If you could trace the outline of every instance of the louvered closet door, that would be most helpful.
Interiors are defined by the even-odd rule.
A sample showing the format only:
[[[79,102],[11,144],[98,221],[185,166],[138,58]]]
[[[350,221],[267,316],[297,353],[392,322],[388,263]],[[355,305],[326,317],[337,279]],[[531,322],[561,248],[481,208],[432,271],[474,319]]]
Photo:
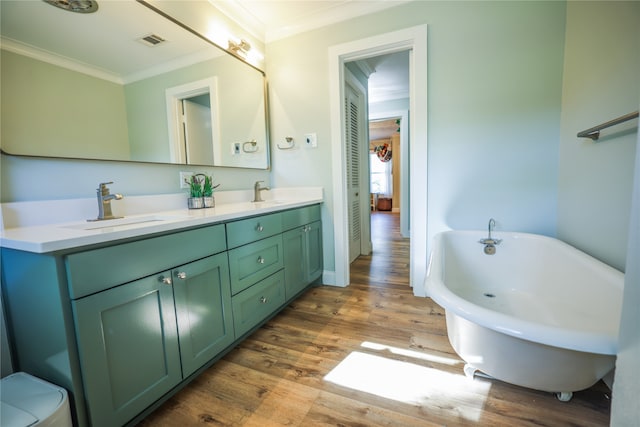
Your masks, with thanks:
[[[361,223],[360,194],[361,190],[360,169],[359,141],[362,136],[360,133],[361,126],[361,116],[359,95],[348,83],[345,87],[346,97],[345,101],[346,133],[346,157],[348,205],[349,205],[349,257],[350,263],[360,255],[361,249]]]

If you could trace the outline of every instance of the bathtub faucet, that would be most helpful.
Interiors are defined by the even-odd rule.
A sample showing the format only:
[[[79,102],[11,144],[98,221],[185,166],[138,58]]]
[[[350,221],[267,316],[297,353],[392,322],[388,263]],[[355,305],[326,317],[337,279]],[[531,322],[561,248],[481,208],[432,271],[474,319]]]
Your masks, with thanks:
[[[479,240],[479,244],[480,243],[484,245],[484,250],[485,254],[491,255],[495,254],[496,250],[496,245],[500,244],[501,239],[494,239],[492,236],[492,231],[495,227],[495,220],[491,217],[488,224],[488,237],[484,239]]]

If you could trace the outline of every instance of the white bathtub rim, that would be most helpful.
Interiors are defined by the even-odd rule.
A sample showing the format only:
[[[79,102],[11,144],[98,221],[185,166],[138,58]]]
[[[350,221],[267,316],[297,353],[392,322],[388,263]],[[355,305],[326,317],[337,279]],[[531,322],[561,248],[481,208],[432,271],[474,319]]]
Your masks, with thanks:
[[[608,355],[616,355],[618,348],[618,333],[603,333],[580,331],[568,328],[540,324],[495,311],[475,304],[453,293],[442,281],[442,264],[439,259],[435,260],[435,251],[444,235],[448,233],[463,233],[471,235],[484,235],[479,231],[461,231],[452,230],[439,233],[434,237],[433,249],[430,255],[425,283],[427,295],[446,310],[450,310],[461,317],[484,327],[518,338],[551,346],[579,351]],[[534,234],[510,232],[496,233],[496,238],[507,237],[524,237],[540,239],[549,239],[578,251],[588,258],[593,258],[562,241],[550,237]]]

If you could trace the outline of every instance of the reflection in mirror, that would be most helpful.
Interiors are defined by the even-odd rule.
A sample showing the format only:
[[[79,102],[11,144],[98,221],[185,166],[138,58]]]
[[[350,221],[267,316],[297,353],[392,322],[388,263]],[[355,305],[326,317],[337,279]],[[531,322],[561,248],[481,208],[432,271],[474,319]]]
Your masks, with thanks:
[[[267,169],[269,165],[264,74],[134,0],[102,1],[98,10],[91,14],[76,14],[52,7],[43,1],[1,0],[1,48],[2,128],[1,143],[3,152],[20,155],[243,167]],[[185,115],[191,124],[180,134],[177,130]],[[200,141],[196,146],[190,141]]]

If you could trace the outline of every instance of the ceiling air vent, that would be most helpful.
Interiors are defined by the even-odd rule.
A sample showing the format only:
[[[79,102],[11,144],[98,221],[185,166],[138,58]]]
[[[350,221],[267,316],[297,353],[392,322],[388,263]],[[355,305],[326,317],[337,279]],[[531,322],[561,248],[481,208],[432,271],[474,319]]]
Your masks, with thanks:
[[[165,42],[165,39],[157,35],[153,34],[148,35],[140,38],[139,41],[144,44],[151,47],[156,46],[161,43]]]

